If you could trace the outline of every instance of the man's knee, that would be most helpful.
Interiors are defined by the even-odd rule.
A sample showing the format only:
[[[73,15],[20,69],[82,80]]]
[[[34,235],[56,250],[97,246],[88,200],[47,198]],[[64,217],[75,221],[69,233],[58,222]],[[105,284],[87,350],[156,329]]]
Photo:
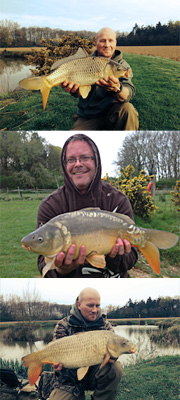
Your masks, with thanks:
[[[111,374],[112,378],[114,378],[118,383],[121,380],[123,371],[123,367],[121,363],[117,361],[117,363],[116,361],[113,365],[112,363],[111,370]]]

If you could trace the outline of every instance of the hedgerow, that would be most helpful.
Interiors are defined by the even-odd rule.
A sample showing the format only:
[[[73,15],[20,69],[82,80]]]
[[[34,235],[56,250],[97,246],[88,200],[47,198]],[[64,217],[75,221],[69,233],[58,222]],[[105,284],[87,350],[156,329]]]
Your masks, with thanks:
[[[171,200],[174,204],[177,209],[177,211],[180,211],[180,182],[179,179],[176,183],[176,185],[174,189],[174,191],[169,192],[171,193],[173,197],[172,196]]]

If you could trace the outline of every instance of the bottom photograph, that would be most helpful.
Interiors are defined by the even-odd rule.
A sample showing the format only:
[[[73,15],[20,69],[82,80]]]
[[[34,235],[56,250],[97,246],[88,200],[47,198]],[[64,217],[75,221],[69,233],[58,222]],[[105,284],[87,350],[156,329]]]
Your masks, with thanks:
[[[177,400],[179,387],[180,343],[179,329],[180,321],[180,280],[176,278],[162,279],[131,279],[97,280],[92,278],[88,283],[86,278],[73,280],[65,278],[62,282],[55,278],[50,285],[48,280],[35,278],[31,279],[23,278],[2,278],[0,282],[1,288],[1,316],[0,323],[1,333],[0,366],[1,376],[0,394],[2,399],[17,399],[82,400],[143,400]]]

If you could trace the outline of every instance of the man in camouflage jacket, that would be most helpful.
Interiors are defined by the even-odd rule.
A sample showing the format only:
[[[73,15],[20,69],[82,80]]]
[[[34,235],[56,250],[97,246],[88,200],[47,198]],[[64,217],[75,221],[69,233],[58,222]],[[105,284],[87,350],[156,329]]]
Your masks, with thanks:
[[[115,399],[117,388],[122,375],[122,365],[114,359],[110,359],[108,363],[99,371],[99,365],[90,367],[84,378],[79,382],[77,379],[77,369],[64,369],[62,364],[55,364],[53,365],[55,372],[55,380],[53,383],[53,389],[48,400],[85,400],[84,390],[90,390],[95,391],[92,398],[95,400],[111,400]],[[54,332],[54,340],[62,337],[71,335],[86,331],[99,330],[109,330],[114,331],[111,325],[101,313],[100,304],[100,296],[98,292],[91,288],[87,288],[82,290],[71,310],[71,315],[59,321],[56,326]]]

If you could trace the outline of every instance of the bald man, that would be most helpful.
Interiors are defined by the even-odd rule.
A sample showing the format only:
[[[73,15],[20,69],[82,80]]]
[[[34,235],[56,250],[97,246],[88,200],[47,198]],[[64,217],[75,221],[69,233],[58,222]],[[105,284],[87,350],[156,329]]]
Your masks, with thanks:
[[[79,89],[79,83],[65,81],[60,85],[68,92],[72,95],[77,97],[79,96],[78,110],[72,130],[138,130],[139,126],[138,113],[137,111],[130,102],[135,93],[135,89],[131,79],[133,76],[132,69],[130,75],[130,76],[118,78],[110,76],[108,82],[101,78],[93,86],[88,96],[85,100],[80,96]],[[121,51],[116,49],[117,42],[116,37],[116,33],[111,29],[106,27],[102,29],[97,33],[96,40],[96,50],[92,55],[96,57],[99,56],[111,59],[124,67],[129,67],[128,63],[123,59]]]
[[[54,364],[55,375],[56,377],[53,389],[48,400],[85,400],[84,390],[90,390],[94,391],[92,399],[95,400],[114,400],[116,395],[117,388],[122,375],[122,365],[117,361],[111,358],[108,363],[99,371],[99,365],[90,367],[84,378],[80,381],[77,380],[77,369],[65,369],[62,364]],[[62,337],[93,330],[109,330],[114,331],[111,325],[101,313],[100,302],[100,295],[94,288],[85,288],[80,293],[75,303],[72,308],[70,316],[64,318],[57,323],[54,332],[54,340]]]

